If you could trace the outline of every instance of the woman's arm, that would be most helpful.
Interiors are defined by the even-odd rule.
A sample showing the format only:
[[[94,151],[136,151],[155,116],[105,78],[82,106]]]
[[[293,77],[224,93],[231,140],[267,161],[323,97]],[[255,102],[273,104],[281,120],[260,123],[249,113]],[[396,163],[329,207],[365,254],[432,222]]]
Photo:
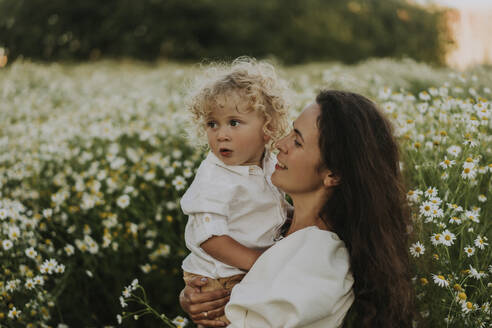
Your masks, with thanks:
[[[189,316],[195,324],[210,327],[224,327],[228,325],[221,321],[213,320],[217,317],[223,315],[225,306],[229,300],[230,292],[224,289],[207,292],[200,292],[201,287],[207,284],[207,278],[195,277],[181,292],[179,298],[180,304],[182,308]]]
[[[249,248],[241,244],[229,236],[225,235],[215,236],[208,239],[199,246],[205,251],[205,252],[221,262],[240,269],[248,271],[263,252],[262,251]]]

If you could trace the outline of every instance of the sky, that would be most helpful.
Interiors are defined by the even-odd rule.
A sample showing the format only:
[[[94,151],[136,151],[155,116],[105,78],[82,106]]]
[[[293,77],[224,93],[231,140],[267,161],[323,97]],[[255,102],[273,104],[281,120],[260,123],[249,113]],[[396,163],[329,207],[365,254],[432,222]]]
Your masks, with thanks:
[[[432,2],[457,8],[479,7],[483,7],[492,8],[492,0],[432,0]],[[424,1],[420,0],[420,2],[430,2],[428,1]]]

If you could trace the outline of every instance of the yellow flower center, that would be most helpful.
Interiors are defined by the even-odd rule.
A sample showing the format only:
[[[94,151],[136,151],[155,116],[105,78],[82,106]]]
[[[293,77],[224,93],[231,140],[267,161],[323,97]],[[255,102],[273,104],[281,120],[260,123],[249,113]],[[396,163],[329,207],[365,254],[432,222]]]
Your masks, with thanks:
[[[429,211],[430,210],[430,206],[427,205],[424,207],[425,211]]]
[[[465,300],[467,299],[467,295],[463,292],[460,292],[458,295],[458,296],[461,300]]]
[[[451,240],[451,237],[448,235],[446,235],[445,238],[447,241]]]
[[[447,159],[443,161],[445,162],[444,163],[447,165],[451,164],[449,163],[451,162]]]
[[[464,171],[465,173],[469,173],[470,171],[470,169],[469,168],[465,168]]]
[[[467,308],[471,310],[473,308],[473,304],[471,302],[467,302],[466,305]]]
[[[417,246],[415,249],[416,252],[419,253],[421,252],[421,248]]]
[[[439,240],[441,236],[440,234],[436,234],[435,236],[435,240]]]
[[[466,160],[466,162],[470,163],[474,161],[473,160],[471,157],[468,157]]]
[[[441,275],[438,275],[438,278],[442,280],[445,280],[445,277]]]

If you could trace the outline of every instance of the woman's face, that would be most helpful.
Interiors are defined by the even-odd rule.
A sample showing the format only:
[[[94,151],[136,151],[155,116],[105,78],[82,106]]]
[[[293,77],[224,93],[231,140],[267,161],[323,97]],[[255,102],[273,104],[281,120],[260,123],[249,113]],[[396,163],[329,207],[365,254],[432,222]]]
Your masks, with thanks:
[[[314,192],[323,187],[323,179],[320,171],[318,168],[321,162],[320,151],[318,143],[319,133],[317,125],[317,119],[320,114],[320,109],[318,104],[314,103],[307,106],[300,115],[293,123],[293,129],[290,134],[275,143],[279,153],[277,157],[278,163],[274,172],[271,178],[273,184],[291,196],[298,194]]]

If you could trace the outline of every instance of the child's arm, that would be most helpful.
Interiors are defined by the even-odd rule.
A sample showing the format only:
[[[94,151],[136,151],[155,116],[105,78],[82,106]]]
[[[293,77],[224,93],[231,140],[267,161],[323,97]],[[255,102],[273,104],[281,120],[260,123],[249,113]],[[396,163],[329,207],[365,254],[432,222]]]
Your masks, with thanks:
[[[211,256],[224,263],[237,268],[248,271],[263,252],[263,250],[256,250],[246,247],[227,235],[223,235],[219,236],[214,236],[208,239],[199,246]]]

